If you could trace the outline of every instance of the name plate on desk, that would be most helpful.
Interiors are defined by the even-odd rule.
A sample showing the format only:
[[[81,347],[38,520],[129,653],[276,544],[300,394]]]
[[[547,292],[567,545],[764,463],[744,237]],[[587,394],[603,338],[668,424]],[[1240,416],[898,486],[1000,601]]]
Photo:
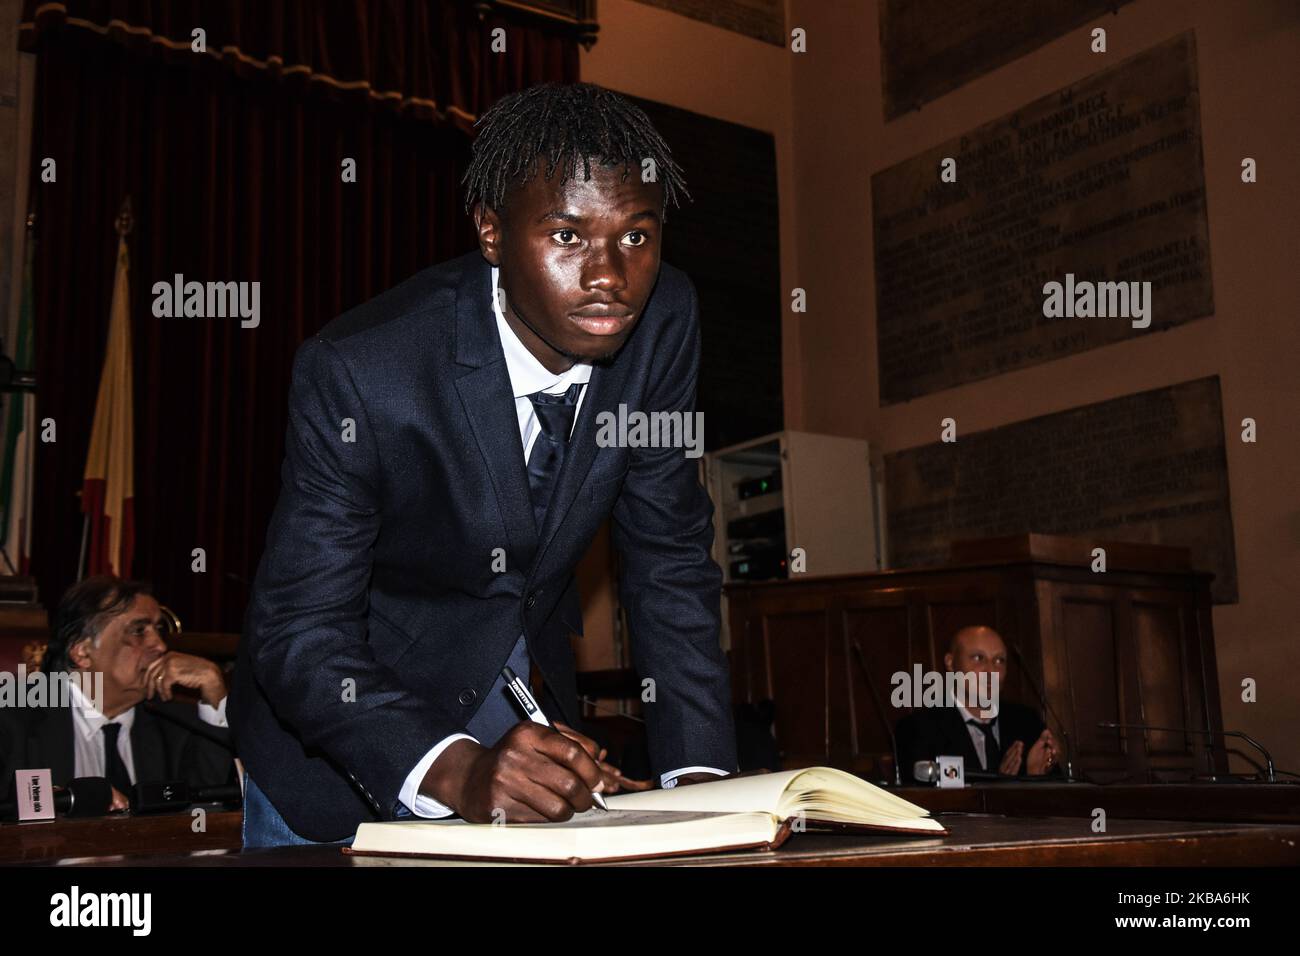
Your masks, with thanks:
[[[15,776],[19,822],[55,819],[54,794],[50,769],[45,769],[16,771]]]

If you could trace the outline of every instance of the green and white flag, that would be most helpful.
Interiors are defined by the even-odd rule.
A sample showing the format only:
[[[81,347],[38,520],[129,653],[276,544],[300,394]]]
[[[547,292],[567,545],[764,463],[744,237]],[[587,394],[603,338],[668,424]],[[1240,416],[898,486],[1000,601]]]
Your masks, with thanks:
[[[3,464],[0,468],[0,545],[8,559],[0,573],[30,574],[32,539],[32,494],[35,439],[35,395],[28,392],[12,392],[6,398],[6,423]],[[33,266],[35,239],[29,235],[26,245],[23,282],[16,348],[12,356],[17,372],[30,372],[34,357],[33,336]]]

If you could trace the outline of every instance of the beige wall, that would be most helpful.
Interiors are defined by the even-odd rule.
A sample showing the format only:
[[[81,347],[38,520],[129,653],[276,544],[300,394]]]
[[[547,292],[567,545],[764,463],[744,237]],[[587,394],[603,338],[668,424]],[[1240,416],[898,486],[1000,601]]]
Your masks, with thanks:
[[[785,49],[629,0],[601,0],[598,8],[600,27],[598,43],[581,58],[581,79],[622,92],[768,132],[774,136],[780,199],[781,286],[788,289],[793,283],[797,244],[790,86],[791,61]],[[613,589],[609,573],[609,539],[602,533],[578,572],[578,585],[583,598],[585,639],[574,644],[580,670],[619,666],[612,653]],[[797,329],[787,325],[783,331],[784,399],[787,417],[798,412],[800,397]],[[690,273],[691,263],[673,262]],[[683,170],[689,187],[690,168]]]
[[[785,49],[630,0],[601,0],[598,6],[600,29],[598,43],[581,57],[581,80],[647,99],[771,133],[774,137],[778,182],[782,289],[793,286],[798,252],[796,164],[791,92],[792,59]],[[796,329],[788,324],[782,332],[784,399],[787,422],[801,411],[799,340]],[[690,262],[673,264],[690,271]],[[689,187],[690,169],[684,171]]]
[[[790,402],[789,427],[868,438],[889,452],[938,440],[939,419],[952,415],[966,433],[1208,375],[1221,376],[1241,602],[1215,608],[1214,620],[1225,725],[1259,736],[1282,767],[1300,768],[1300,696],[1293,683],[1300,658],[1300,634],[1296,622],[1300,568],[1300,445],[1293,430],[1300,413],[1300,339],[1294,305],[1300,238],[1297,190],[1290,165],[1300,150],[1300,103],[1294,66],[1300,50],[1300,5],[1288,0],[1139,0],[1098,22],[1108,29],[1109,54],[1089,52],[1088,25],[887,125],[882,117],[876,4],[792,0],[791,23],[808,29],[810,53],[792,60],[798,283],[809,289],[810,313],[788,322],[799,342],[801,402]],[[1190,28],[1196,31],[1215,315],[1156,335],[1091,351],[882,409],[878,408],[870,176],[882,169]],[[1247,186],[1239,182],[1242,157],[1257,158],[1261,182]],[[1240,420],[1250,415],[1259,422],[1259,444],[1240,443]],[[1239,683],[1247,676],[1259,682],[1259,703],[1243,704]]]
[[[805,287],[811,311],[786,317],[783,338],[787,427],[867,438],[888,452],[936,441],[940,418],[952,415],[966,433],[1217,373],[1221,378],[1241,601],[1213,611],[1225,724],[1262,738],[1283,767],[1300,768],[1300,696],[1288,681],[1300,656],[1296,622],[1300,568],[1300,446],[1293,433],[1300,410],[1300,332],[1294,312],[1300,218],[1290,163],[1300,150],[1300,103],[1293,64],[1300,50],[1300,4],[1288,0],[1137,0],[1098,22],[1108,29],[1109,54],[1090,53],[1087,25],[886,125],[882,116],[877,0],[788,0],[788,26],[807,29],[808,53],[799,55],[628,0],[601,0],[599,43],[581,61],[584,80],[774,133],[780,190],[782,288]],[[1215,314],[1164,333],[1080,354],[883,409],[878,406],[870,181],[873,173],[1188,29],[1196,30]],[[1261,182],[1247,187],[1239,181],[1240,160],[1246,155],[1259,161]],[[1252,446],[1239,442],[1240,420],[1249,415],[1259,422],[1260,441]],[[1259,703],[1242,703],[1239,683],[1247,676],[1259,682]],[[597,616],[594,648],[609,624]]]

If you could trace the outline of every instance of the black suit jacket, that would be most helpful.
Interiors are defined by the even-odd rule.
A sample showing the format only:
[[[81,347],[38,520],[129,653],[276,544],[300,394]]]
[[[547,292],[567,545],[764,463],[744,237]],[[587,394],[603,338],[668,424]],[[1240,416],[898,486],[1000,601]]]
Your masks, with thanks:
[[[173,699],[138,705],[130,733],[136,783],[183,780],[198,788],[235,782],[230,730],[205,724],[198,716],[195,704]],[[14,775],[17,770],[50,768],[53,785],[64,786],[75,776],[75,753],[73,715],[70,707],[0,708],[0,803],[14,799]]]
[[[606,410],[693,411],[699,360],[698,303],[689,277],[665,262],[638,326],[610,367],[594,367],[543,528],[535,526],[512,389],[491,303],[491,267],[477,251],[428,269],[337,319],[301,346],[294,362],[282,487],[248,610],[229,712],[246,768],[297,834],[329,842],[351,835],[362,821],[393,818],[403,780],[435,743],[467,726],[522,632],[548,689],[541,706],[575,727],[580,725],[569,632],[582,632],[581,609],[571,574],[603,520],[612,513],[614,542],[622,554],[621,596],[631,618],[633,666],[655,682],[655,701],[645,706],[653,772],[692,766],[737,767],[726,662],[719,645],[721,571],[710,556],[713,506],[699,482],[697,464],[678,448],[596,447],[597,414]],[[505,552],[506,571],[493,570],[494,548]],[[340,439],[346,419],[354,424],[354,442]]]
[[[938,756],[962,756],[966,772],[982,770],[979,757],[963,719],[955,707],[919,709],[900,720],[896,728],[896,737],[904,782],[913,782],[912,772],[915,761],[934,760]],[[1003,752],[1017,739],[1025,745],[1017,774],[1025,774],[1028,751],[1046,726],[1038,713],[1023,705],[1005,701],[1001,705],[998,718],[999,743]],[[999,767],[993,766],[986,772],[997,773]]]

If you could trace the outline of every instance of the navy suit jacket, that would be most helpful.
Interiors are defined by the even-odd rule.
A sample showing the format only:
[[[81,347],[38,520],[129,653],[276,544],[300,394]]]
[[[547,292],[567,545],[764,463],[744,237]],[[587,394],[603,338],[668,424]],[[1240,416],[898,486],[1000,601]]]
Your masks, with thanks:
[[[699,483],[697,463],[678,448],[597,447],[597,413],[619,409],[693,413],[699,362],[698,299],[686,274],[665,262],[638,325],[611,365],[594,367],[543,528],[535,526],[513,394],[491,303],[490,266],[477,251],[429,268],[335,320],[299,348],[294,364],[282,485],[249,606],[228,713],[245,766],[294,831],[309,839],[334,841],[351,835],[362,821],[393,818],[403,781],[436,742],[466,728],[522,631],[547,688],[541,706],[572,726],[580,726],[570,631],[582,633],[581,609],[572,573],[603,520],[612,513],[614,542],[622,557],[620,596],[631,620],[633,664],[639,676],[654,680],[655,700],[645,705],[652,769],[656,774],[694,765],[733,770],[737,766],[726,661],[719,644],[721,571],[711,557],[713,504]],[[504,554],[505,571],[494,570],[494,557]]]

